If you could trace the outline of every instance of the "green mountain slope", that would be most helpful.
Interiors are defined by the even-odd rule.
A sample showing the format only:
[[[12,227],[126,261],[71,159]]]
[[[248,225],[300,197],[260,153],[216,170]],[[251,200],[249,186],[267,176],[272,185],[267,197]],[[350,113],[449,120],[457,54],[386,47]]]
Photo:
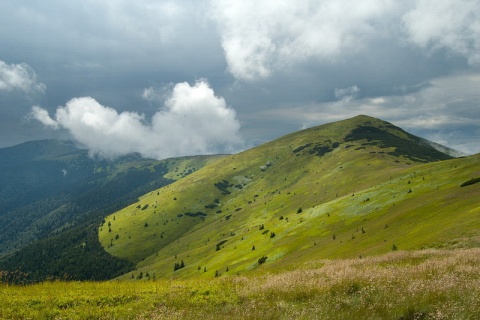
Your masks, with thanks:
[[[73,143],[66,141],[45,140],[30,142],[8,148],[0,149],[0,255],[5,255],[0,261],[0,270],[15,270],[19,268],[37,280],[49,277],[65,277],[80,279],[104,279],[112,276],[116,271],[108,270],[98,271],[94,264],[106,266],[111,265],[118,266],[118,270],[124,270],[126,265],[123,261],[115,260],[105,252],[98,242],[96,227],[105,216],[136,201],[138,197],[152,190],[171,183],[216,160],[220,156],[201,156],[177,158],[158,161],[149,159],[143,159],[137,155],[131,155],[108,161],[89,158],[87,150],[78,149]]]
[[[436,150],[422,139],[411,135],[387,122],[366,116],[358,117],[301,131],[233,156],[227,157],[206,167],[175,183],[145,195],[136,203],[108,217],[99,228],[99,239],[107,251],[113,255],[135,263],[138,270],[124,277],[154,274],[158,277],[186,277],[265,270],[283,269],[311,259],[360,256],[384,253],[393,249],[415,249],[427,246],[474,245],[478,242],[480,196],[480,183],[460,188],[463,182],[480,175],[479,155],[456,159]]]

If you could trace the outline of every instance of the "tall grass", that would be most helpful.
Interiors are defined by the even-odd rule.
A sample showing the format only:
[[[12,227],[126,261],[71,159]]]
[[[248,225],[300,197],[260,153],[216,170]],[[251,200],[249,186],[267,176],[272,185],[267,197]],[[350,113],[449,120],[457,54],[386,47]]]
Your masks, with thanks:
[[[480,319],[480,249],[471,249],[414,251],[410,252],[398,251],[381,256],[359,259],[318,261],[300,265],[291,270],[273,274],[260,274],[248,276],[223,276],[209,279],[141,281],[114,281],[102,283],[47,282],[30,286],[0,286],[0,319],[189,319],[202,317],[202,319],[432,319]]]

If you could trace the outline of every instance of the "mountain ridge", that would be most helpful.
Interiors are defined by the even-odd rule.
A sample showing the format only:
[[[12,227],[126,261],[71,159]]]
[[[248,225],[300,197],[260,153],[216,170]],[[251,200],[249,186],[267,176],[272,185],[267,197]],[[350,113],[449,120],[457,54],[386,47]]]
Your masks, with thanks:
[[[455,159],[433,143],[412,135],[388,122],[364,115],[311,128],[289,134],[251,149],[232,155],[185,157],[164,160],[166,167],[158,167],[134,154],[122,158],[116,163],[89,158],[87,150],[82,150],[80,159],[76,145],[69,141],[34,141],[0,150],[0,159],[8,151],[15,151],[8,161],[0,161],[3,175],[33,172],[28,177],[39,175],[35,170],[16,170],[32,161],[49,177],[73,173],[66,165],[75,158],[76,164],[88,159],[95,163],[87,171],[96,172],[109,181],[104,190],[115,190],[125,182],[134,181],[140,186],[143,180],[136,174],[146,170],[142,175],[150,181],[156,173],[169,181],[184,180],[160,189],[150,182],[130,194],[129,207],[122,200],[107,208],[101,209],[102,196],[92,189],[89,193],[84,187],[70,190],[60,185],[62,190],[77,193],[75,201],[88,202],[98,208],[49,231],[46,237],[0,259],[0,270],[26,270],[38,281],[49,277],[62,278],[68,269],[68,279],[138,278],[140,272],[161,277],[210,277],[215,270],[221,275],[226,271],[240,273],[287,268],[311,258],[352,257],[353,248],[348,243],[368,237],[370,245],[359,243],[358,253],[365,255],[385,252],[394,245],[402,249],[429,246],[473,246],[478,242],[472,208],[466,213],[468,206],[478,206],[478,183],[472,186],[480,174],[473,169],[478,161],[476,156]],[[400,225],[392,228],[389,216],[398,216],[401,222],[407,209],[426,214],[419,206],[430,206],[440,213],[444,209],[429,202],[445,202],[439,195],[459,199],[445,207],[456,209],[454,218],[471,222],[471,226],[455,221],[441,220],[471,235],[464,237],[429,220],[428,214],[426,221],[446,235],[440,236],[424,230],[418,241],[400,239],[391,232],[402,229]],[[40,193],[50,189],[44,187],[35,192],[18,189],[28,197],[37,196],[53,206],[49,213],[51,220],[79,209],[72,201],[49,200]],[[365,212],[377,220],[362,223],[349,216],[340,219],[336,212]],[[372,225],[383,233],[388,229],[388,241],[384,243],[371,235]],[[34,201],[25,210],[34,212],[44,204]],[[345,222],[358,226],[346,232]],[[435,181],[437,189],[427,190],[432,183],[428,177]],[[198,159],[209,165],[199,170]],[[469,192],[473,203],[468,204],[465,196]],[[465,188],[455,190],[454,185],[467,184]],[[40,229],[43,223],[39,220],[32,225]],[[328,237],[340,239],[332,246]],[[9,219],[4,209],[0,219]],[[426,180],[417,180],[420,171]],[[101,264],[109,267],[98,273]],[[392,205],[395,209],[386,209],[385,204]],[[379,189],[391,190],[388,195]],[[373,207],[383,214],[373,213]],[[0,195],[8,189],[0,188]],[[242,249],[240,257],[235,249]],[[23,216],[18,210],[14,215]]]
[[[466,159],[456,159],[425,144],[423,140],[383,120],[361,115],[350,119],[306,129],[222,159],[173,184],[145,195],[136,203],[109,216],[99,230],[99,239],[108,253],[136,264],[137,272],[152,273],[162,277],[182,277],[203,276],[203,270],[228,270],[239,273],[260,269],[291,265],[300,252],[312,249],[315,257],[351,257],[353,248],[351,242],[373,224],[387,221],[405,206],[414,205],[423,197],[435,195],[432,184],[447,185],[449,192],[457,192],[452,183],[461,179],[465,180],[478,159],[473,156]],[[408,242],[404,239],[395,243],[381,241],[370,234],[366,237],[381,243],[361,248],[364,254],[381,253]],[[362,226],[356,215],[342,217],[330,208],[340,208],[347,213],[361,209],[377,219]],[[336,242],[335,253],[317,244],[333,237],[343,239]],[[412,168],[424,168],[437,182],[421,180]],[[465,171],[458,172],[450,168],[449,161],[457,161]],[[446,177],[432,173],[432,165],[436,163]],[[461,210],[472,204],[461,193]],[[357,224],[355,231],[346,238],[348,224]],[[316,226],[314,230],[303,227],[307,219]],[[357,203],[359,193],[363,198]],[[125,278],[135,276],[130,272]],[[338,247],[340,242],[347,245]]]

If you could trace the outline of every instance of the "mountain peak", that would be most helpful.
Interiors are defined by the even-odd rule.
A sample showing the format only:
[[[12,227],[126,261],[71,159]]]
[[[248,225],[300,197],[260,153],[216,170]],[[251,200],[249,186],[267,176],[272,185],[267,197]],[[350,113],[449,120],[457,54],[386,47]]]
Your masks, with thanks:
[[[384,149],[379,151],[394,156],[400,156],[416,162],[427,162],[450,159],[452,152],[445,152],[449,148],[439,146],[427,140],[413,135],[396,126],[389,122],[373,117],[366,115],[359,115],[352,118],[335,122],[325,124],[314,127],[285,136],[286,139],[294,139],[305,142],[304,146],[308,144],[319,148],[319,145],[324,144],[328,145],[330,140],[330,146],[344,144],[354,146],[358,151],[360,148],[367,149],[374,147]],[[282,144],[282,137],[277,142]],[[372,149],[371,152],[378,152]]]

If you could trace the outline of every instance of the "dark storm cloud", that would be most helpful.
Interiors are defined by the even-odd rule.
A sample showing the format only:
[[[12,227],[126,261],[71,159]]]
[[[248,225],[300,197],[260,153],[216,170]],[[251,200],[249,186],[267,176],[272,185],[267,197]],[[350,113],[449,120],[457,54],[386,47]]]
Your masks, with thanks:
[[[480,3],[475,0],[419,0],[415,1],[373,0],[349,1],[345,0],[267,1],[159,1],[141,0],[133,2],[124,0],[100,1],[21,1],[5,0],[0,3],[0,16],[2,20],[0,58],[8,66],[30,66],[27,73],[36,75],[34,83],[43,84],[48,90],[38,90],[34,100],[21,90],[0,91],[0,112],[8,109],[17,122],[30,112],[32,105],[37,105],[37,117],[51,128],[56,126],[62,130],[46,130],[31,122],[29,127],[23,122],[22,132],[15,132],[16,140],[24,133],[25,138],[72,132],[55,118],[59,106],[66,106],[77,98],[92,97],[101,107],[108,106],[119,115],[125,113],[138,115],[147,127],[164,104],[175,85],[186,82],[193,84],[199,79],[207,79],[214,96],[225,98],[225,105],[234,110],[241,126],[240,132],[250,146],[301,128],[364,113],[391,121],[413,132],[468,152],[480,152],[479,99],[476,80],[480,74]],[[14,135],[11,129],[2,129],[2,137]]]

